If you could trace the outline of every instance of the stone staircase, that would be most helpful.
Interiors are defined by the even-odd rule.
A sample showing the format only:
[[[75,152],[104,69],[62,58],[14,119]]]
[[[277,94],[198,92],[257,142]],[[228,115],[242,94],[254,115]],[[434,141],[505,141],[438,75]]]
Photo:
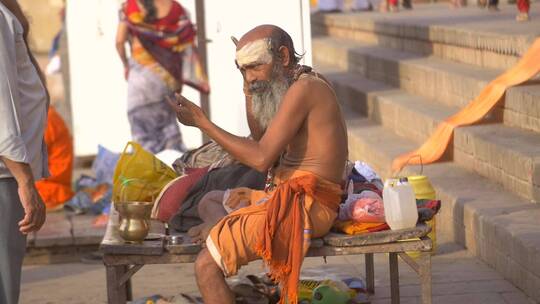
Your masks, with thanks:
[[[350,158],[365,160],[386,178],[391,174],[391,162],[394,157],[416,148],[431,135],[439,123],[463,107],[480,92],[487,83],[515,63],[536,37],[540,36],[540,14],[532,14],[532,22],[525,25],[514,22],[515,6],[501,6],[501,12],[495,15],[475,8],[451,11],[444,5],[417,5],[416,10],[394,14],[364,13],[334,14],[315,14],[312,19],[314,65],[333,83],[347,118],[349,137]],[[480,124],[456,129],[452,142],[440,163],[424,166],[423,171],[431,180],[444,207],[438,217],[438,243],[453,242],[459,243],[481,258],[536,301],[540,301],[540,203],[540,144],[540,80],[532,80],[525,84],[508,90],[503,100]],[[418,165],[404,169],[404,174],[418,172]]]

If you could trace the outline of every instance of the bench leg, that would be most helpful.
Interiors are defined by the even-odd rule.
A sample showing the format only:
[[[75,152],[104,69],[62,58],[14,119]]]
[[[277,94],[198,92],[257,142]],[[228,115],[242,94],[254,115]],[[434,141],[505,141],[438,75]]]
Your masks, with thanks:
[[[390,271],[391,303],[394,304],[400,304],[399,283],[398,257],[398,254],[393,252],[389,254],[389,265]]]
[[[119,284],[121,278],[126,271],[128,266],[122,265],[120,266],[106,266],[106,274],[107,292],[108,304],[125,304],[129,297],[131,299],[131,286],[129,281],[124,284]]]
[[[418,257],[419,272],[421,288],[421,304],[432,304],[432,284],[431,261],[431,256],[430,252],[421,252],[419,258]]]
[[[133,301],[132,285],[131,280],[132,279],[128,279],[126,283],[125,282],[126,297],[127,301]],[[126,267],[125,269],[127,270],[128,268]]]
[[[374,286],[374,254],[372,253],[368,253],[366,254],[365,255],[365,267],[366,283],[367,291],[370,295],[375,293]]]

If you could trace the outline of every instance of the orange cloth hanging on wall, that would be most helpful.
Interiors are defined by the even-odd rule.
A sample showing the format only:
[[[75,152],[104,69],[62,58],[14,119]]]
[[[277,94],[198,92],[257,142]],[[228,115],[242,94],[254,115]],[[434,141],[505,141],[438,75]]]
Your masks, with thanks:
[[[49,107],[47,124],[44,136],[48,154],[48,165],[51,176],[36,182],[36,186],[48,210],[50,210],[61,206],[74,195],[71,186],[72,178],[73,160],[74,156],[72,138],[68,129],[60,115],[51,107]]]
[[[467,106],[441,123],[428,140],[419,149],[398,156],[392,163],[392,170],[395,174],[408,164],[427,164],[435,162],[443,155],[453,135],[453,131],[456,127],[470,125],[475,123],[482,119],[498,102],[508,88],[522,83],[530,79],[540,72],[540,38],[538,38],[515,66],[499,76],[488,84],[475,99],[469,102]]]

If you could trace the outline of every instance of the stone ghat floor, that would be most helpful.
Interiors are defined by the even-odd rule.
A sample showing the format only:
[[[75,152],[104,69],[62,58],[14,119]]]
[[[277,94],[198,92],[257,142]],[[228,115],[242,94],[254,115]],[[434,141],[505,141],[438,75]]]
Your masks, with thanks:
[[[453,244],[439,244],[439,253],[433,259],[433,304],[453,304],[457,303],[478,304],[528,304],[535,303],[495,271],[478,259],[470,255],[460,246]],[[105,270],[100,262],[94,264],[73,263],[45,265],[28,265],[23,267],[21,294],[20,304],[39,303],[106,303]],[[158,294],[171,297],[181,292],[193,294],[197,292],[192,263],[177,265],[152,265],[143,267],[133,278],[134,298]],[[305,261],[303,269],[303,276],[311,276],[323,273],[328,277],[335,275],[339,277],[363,276],[364,265],[362,256],[349,256],[345,257],[328,257],[326,265],[322,258],[310,258]],[[373,304],[390,303],[389,274],[387,256],[378,253],[375,257],[375,275],[376,293],[371,299]],[[404,263],[400,259],[400,283],[401,303],[419,303],[419,283],[415,273]],[[255,262],[240,270],[240,275],[263,272],[260,262]]]

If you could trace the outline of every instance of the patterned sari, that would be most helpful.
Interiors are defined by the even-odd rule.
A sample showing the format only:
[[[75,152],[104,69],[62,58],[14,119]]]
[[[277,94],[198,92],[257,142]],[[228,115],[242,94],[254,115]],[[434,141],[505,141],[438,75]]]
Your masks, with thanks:
[[[196,84],[183,78],[183,59],[186,51],[194,47],[195,30],[184,9],[181,5],[174,1],[168,14],[149,23],[144,20],[145,14],[136,0],[127,0],[124,4],[121,11],[121,21],[126,23],[129,30],[130,38],[136,37],[140,45],[132,46],[128,82],[128,117],[130,122],[132,138],[154,154],[166,149],[184,150],[181,135],[176,120],[175,114],[166,102],[166,96],[171,96],[175,92],[180,92],[183,84],[188,84],[203,92],[208,92],[208,86]]]

